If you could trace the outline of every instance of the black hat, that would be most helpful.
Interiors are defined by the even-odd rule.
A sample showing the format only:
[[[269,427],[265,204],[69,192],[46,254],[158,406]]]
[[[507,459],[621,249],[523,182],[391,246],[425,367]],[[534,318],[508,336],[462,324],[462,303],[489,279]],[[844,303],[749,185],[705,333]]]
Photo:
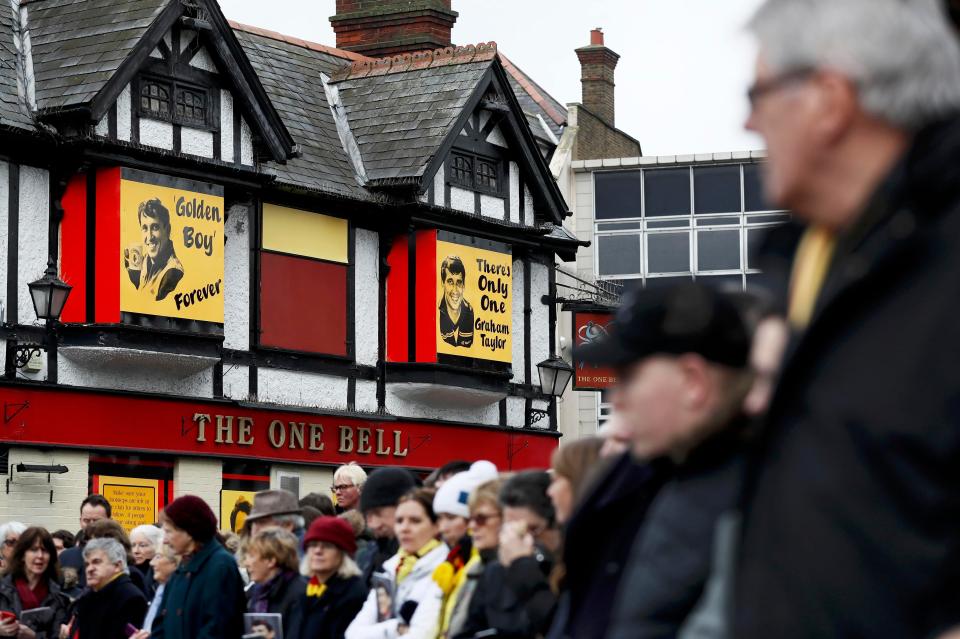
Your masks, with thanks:
[[[410,472],[399,468],[381,468],[370,474],[363,486],[360,498],[360,510],[365,513],[372,509],[387,506],[396,506],[403,495],[415,488],[417,484],[416,479]]]
[[[642,290],[632,293],[619,309],[606,337],[575,348],[575,356],[579,361],[602,366],[624,366],[655,354],[675,354],[696,353],[710,361],[736,368],[744,368],[748,362],[750,346],[749,332],[732,294],[722,292],[701,284],[689,282],[670,287]]]

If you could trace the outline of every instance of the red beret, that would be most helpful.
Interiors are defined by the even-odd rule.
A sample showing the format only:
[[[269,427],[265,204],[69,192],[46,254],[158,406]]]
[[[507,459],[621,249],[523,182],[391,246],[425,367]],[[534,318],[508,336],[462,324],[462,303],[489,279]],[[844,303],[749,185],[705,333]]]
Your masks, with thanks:
[[[186,532],[196,541],[200,543],[207,543],[215,536],[217,529],[217,518],[203,499],[193,495],[186,495],[178,498],[165,507],[164,514],[174,526]]]
[[[356,553],[357,547],[356,540],[352,526],[341,518],[330,516],[322,516],[315,519],[311,524],[303,540],[304,550],[311,542],[320,541],[331,543],[352,557]]]

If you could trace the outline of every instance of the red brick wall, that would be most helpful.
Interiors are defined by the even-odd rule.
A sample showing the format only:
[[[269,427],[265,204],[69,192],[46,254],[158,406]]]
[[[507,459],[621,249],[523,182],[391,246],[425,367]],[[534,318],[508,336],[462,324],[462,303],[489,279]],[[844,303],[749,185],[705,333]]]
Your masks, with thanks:
[[[620,56],[604,46],[590,46],[577,49],[576,52],[581,64],[582,104],[593,113],[598,116],[611,126],[615,126],[615,111],[614,98],[615,94],[614,73],[618,60]]]
[[[452,28],[458,15],[451,10],[451,0],[337,0],[337,14],[330,19],[337,37],[337,47],[376,57],[450,46]]]

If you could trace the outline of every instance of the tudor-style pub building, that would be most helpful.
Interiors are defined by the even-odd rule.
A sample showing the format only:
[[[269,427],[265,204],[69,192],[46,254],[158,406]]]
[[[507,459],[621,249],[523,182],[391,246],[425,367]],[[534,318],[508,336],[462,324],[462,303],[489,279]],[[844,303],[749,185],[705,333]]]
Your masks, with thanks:
[[[491,459],[503,470],[546,465],[558,439],[555,397],[541,389],[537,366],[556,354],[555,262],[574,259],[579,242],[561,227],[569,212],[547,166],[562,126],[529,79],[501,57],[494,43],[449,48],[450,0],[425,1],[426,10],[390,9],[410,33],[419,27],[430,37],[373,42],[378,22],[341,0],[333,22],[352,52],[228,22],[214,0],[12,0],[0,12],[0,273],[3,422],[0,426],[0,517],[73,530],[80,501],[89,490],[109,496],[123,525],[151,522],[169,499],[190,492],[205,498],[229,530],[250,491],[281,486],[302,494],[329,489],[333,468],[346,461],[424,470],[454,459]],[[33,295],[56,276],[72,288],[60,313],[53,319],[38,318]]]

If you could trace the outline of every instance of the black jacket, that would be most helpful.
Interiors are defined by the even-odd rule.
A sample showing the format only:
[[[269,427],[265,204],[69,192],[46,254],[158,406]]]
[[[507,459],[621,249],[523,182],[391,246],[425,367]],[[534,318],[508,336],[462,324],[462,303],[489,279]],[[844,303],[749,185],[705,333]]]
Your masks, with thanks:
[[[148,606],[141,590],[134,585],[125,573],[98,591],[87,590],[75,603],[75,619],[72,629],[71,639],[75,637],[82,639],[125,639],[128,635],[125,630],[128,624],[140,629]]]
[[[361,577],[352,577],[345,580],[335,575],[326,582],[327,589],[321,597],[306,597],[305,589],[295,607],[289,633],[285,632],[284,637],[291,639],[342,639],[348,627],[361,609],[367,597],[368,590]]]
[[[297,573],[282,574],[271,583],[267,592],[268,608],[266,612],[271,613],[278,613],[282,615],[282,621],[285,638],[288,635],[295,609],[299,604],[306,590],[306,579]],[[259,588],[255,586],[248,590],[248,612],[255,612],[254,608],[255,602],[254,595]]]
[[[398,552],[399,548],[399,543],[396,538],[375,538],[372,542],[366,545],[367,546],[358,552],[356,561],[362,573],[362,577],[365,585],[369,588],[373,574],[382,571],[382,567],[384,562]]]
[[[77,586],[73,592],[79,594],[86,586],[85,563],[83,557],[83,546],[79,545],[67,549],[62,552],[58,559],[63,571],[71,570],[76,572],[77,578]],[[145,574],[131,564],[129,572],[129,577],[132,582],[144,595],[149,600],[152,596],[153,592],[147,584]],[[150,573],[152,579],[152,567]]]
[[[610,639],[667,639],[675,636],[700,599],[711,571],[714,532],[720,515],[736,507],[743,480],[743,424],[738,422],[717,436],[697,447],[683,463],[673,468],[669,477],[646,511],[646,517],[635,538],[618,590],[606,637]]]
[[[548,558],[523,557],[516,560],[506,569],[495,557],[490,557],[485,566],[483,575],[470,603],[467,621],[454,639],[468,639],[483,631],[495,630],[497,638],[526,639],[545,635],[550,626],[557,603],[557,598],[551,589],[548,580],[551,564]]]
[[[661,464],[637,464],[628,451],[616,459],[597,476],[566,525],[564,548],[563,602],[549,634],[552,639],[598,639],[606,635],[614,600],[631,545],[647,513],[647,508],[662,484],[666,474]]]
[[[70,604],[69,598],[61,592],[60,585],[51,580],[48,586],[49,591],[47,597],[41,602],[40,607],[48,607],[52,608],[52,614],[48,623],[36,623],[28,624],[37,635],[37,639],[55,639],[59,636],[60,625],[66,623],[69,616],[68,612]],[[11,576],[6,574],[0,581],[0,610],[14,613],[19,619],[23,610],[21,599]]]
[[[738,639],[778,636],[784,639],[821,637],[928,638],[960,622],[960,330],[960,123],[952,122],[923,130],[880,189],[854,229],[840,238],[809,327],[791,344],[751,466],[736,573],[734,633]]]

